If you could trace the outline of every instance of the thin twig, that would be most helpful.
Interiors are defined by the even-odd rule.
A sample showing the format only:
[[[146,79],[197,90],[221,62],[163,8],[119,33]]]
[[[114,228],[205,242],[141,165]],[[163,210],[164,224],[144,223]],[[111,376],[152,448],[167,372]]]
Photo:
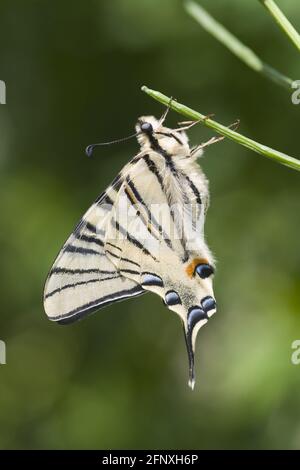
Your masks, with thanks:
[[[293,80],[279,72],[261,60],[250,48],[245,45],[222,25],[213,18],[207,11],[198,4],[191,0],[186,0],[184,4],[186,10],[202,27],[219,41],[243,62],[251,68],[271,80],[290,90],[293,82]]]
[[[275,20],[279,26],[288,37],[298,50],[300,51],[300,35],[273,0],[259,0],[265,7],[269,12]]]
[[[293,169],[300,171],[300,160],[297,159],[259,143],[219,123],[196,111],[178,102],[173,100],[169,97],[157,91],[150,89],[143,85],[142,90],[151,97],[182,115],[192,119],[201,121],[206,126],[213,129],[222,135],[252,150],[257,153]]]

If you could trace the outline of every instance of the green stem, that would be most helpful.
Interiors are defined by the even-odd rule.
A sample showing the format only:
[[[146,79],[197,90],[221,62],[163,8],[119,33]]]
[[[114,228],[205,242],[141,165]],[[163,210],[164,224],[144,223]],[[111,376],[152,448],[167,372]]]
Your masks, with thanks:
[[[236,37],[217,21],[204,9],[198,4],[191,0],[187,0],[184,4],[186,10],[202,27],[219,41],[243,62],[255,71],[260,73],[267,78],[272,80],[278,84],[290,90],[293,82],[293,80],[279,72],[261,60],[251,49],[246,46]]]
[[[171,109],[193,120],[198,120],[208,127],[213,129],[220,134],[252,150],[257,153],[293,169],[300,171],[300,160],[297,159],[259,143],[243,135],[238,133],[223,125],[186,106],[157,91],[150,89],[144,85],[141,90],[161,103],[167,106],[169,105]]]
[[[265,7],[269,12],[283,31],[289,38],[296,48],[300,51],[300,35],[273,0],[259,0]]]

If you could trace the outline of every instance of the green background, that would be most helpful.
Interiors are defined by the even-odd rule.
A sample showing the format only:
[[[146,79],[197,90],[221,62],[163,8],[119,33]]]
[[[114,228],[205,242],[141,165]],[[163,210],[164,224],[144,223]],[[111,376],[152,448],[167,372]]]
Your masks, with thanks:
[[[160,299],[152,294],[111,306],[79,323],[65,327],[48,322],[42,304],[43,283],[57,252],[88,206],[139,148],[135,140],[97,151],[93,159],[84,157],[86,144],[119,138],[131,134],[138,115],[149,114],[160,116],[164,108],[139,91],[143,84],[172,96],[204,114],[214,113],[217,120],[227,125],[240,118],[240,132],[295,157],[299,156],[299,106],[291,104],[291,93],[261,77],[242,64],[186,15],[179,0],[35,1],[12,0],[0,3],[0,78],[7,83],[7,105],[0,105],[1,312],[0,337],[7,345],[7,365],[0,365],[0,448],[298,448],[300,441],[300,366],[291,364],[292,342],[300,337],[299,173],[272,162],[227,140],[208,148],[201,164],[210,181],[211,203],[206,225],[206,237],[219,263],[214,285],[219,311],[199,333],[196,357],[197,384],[193,393],[187,386],[187,359],[181,325],[176,315],[164,308]],[[205,0],[200,3],[270,64],[295,79],[300,79],[299,54],[257,1]],[[294,24],[300,28],[300,8],[297,0],[277,1]],[[193,144],[207,140],[213,133],[199,125],[189,132]],[[171,111],[167,123],[171,127],[183,118]]]

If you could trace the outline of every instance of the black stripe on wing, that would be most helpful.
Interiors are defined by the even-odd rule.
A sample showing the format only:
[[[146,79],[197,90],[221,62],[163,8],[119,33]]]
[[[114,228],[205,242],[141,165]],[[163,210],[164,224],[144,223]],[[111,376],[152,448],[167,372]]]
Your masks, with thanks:
[[[122,251],[122,249],[116,245],[110,242],[106,242],[106,245],[108,245],[118,250],[118,251]]]
[[[97,278],[84,281],[79,281],[75,283],[66,284],[47,293],[44,298],[47,299],[58,293],[67,289],[74,288],[78,286],[87,285],[93,283],[100,282],[108,280],[115,279],[121,277],[118,275],[114,275],[116,276],[111,276],[104,278]]]
[[[146,219],[142,212],[136,208],[136,213],[150,234],[158,241],[159,241],[159,238],[156,237],[154,231],[153,233],[153,228],[151,223],[150,222],[148,214]],[[127,188],[125,188],[125,193],[130,203],[134,206],[138,203],[137,199],[134,199],[134,196],[129,192]]]
[[[115,219],[111,219],[111,222],[116,229],[118,231],[131,243],[136,247],[143,251],[143,253],[151,257],[155,261],[157,261],[154,255],[149,252],[139,241],[118,223]]]
[[[155,175],[163,193],[166,195],[168,201],[168,197],[166,189],[161,175],[155,163],[150,157],[148,154],[144,156],[143,157],[143,161],[144,160],[149,170]],[[186,246],[185,240],[181,237],[180,236],[179,240],[183,249],[182,262],[186,262],[189,256]],[[170,213],[172,218],[175,224],[175,222],[174,211],[170,207]],[[174,164],[173,160],[172,163]]]
[[[199,191],[193,182],[189,177],[190,176],[185,175],[185,177],[189,185],[195,196],[196,200],[197,203],[200,204],[202,203],[201,198],[200,192]]]
[[[162,177],[159,172],[158,168],[148,154],[143,157],[143,159],[146,163],[149,169],[156,177],[160,185],[163,192],[164,193],[166,193],[165,188]]]
[[[103,192],[98,196],[91,207],[92,210],[93,206],[97,207],[101,207],[101,205],[106,205],[107,212],[109,212],[113,205],[115,201],[113,200],[115,196],[114,191],[117,193],[119,190],[123,182],[123,178],[121,174],[118,174],[114,179],[109,187]],[[101,235],[105,234],[104,230],[98,229],[98,227],[84,218],[88,215],[86,213],[85,216],[79,221],[74,230],[74,234],[81,233],[87,229],[89,231],[95,234]]]
[[[93,224],[85,220],[84,217],[78,222],[78,223],[74,230],[74,234],[80,233],[80,232],[82,228],[86,229],[91,232],[95,234],[98,232],[97,227]]]
[[[161,225],[157,221],[153,214],[146,204],[130,177],[128,176],[127,175],[126,181],[133,194],[136,199],[145,209],[147,213],[148,219],[158,231],[160,235],[162,235],[168,247],[172,249],[172,245],[171,241],[166,233],[163,229]],[[126,193],[127,195],[128,197],[128,193]]]
[[[77,246],[71,244],[67,244],[63,249],[62,251],[65,253],[73,253],[85,255],[95,255],[102,256],[105,254],[93,249]]]
[[[48,279],[53,275],[59,274],[60,275],[64,275],[64,274],[68,275],[89,274],[114,274],[115,272],[116,271],[102,270],[101,270],[97,268],[91,268],[85,269],[81,268],[75,269],[60,267],[56,267],[51,270],[49,274]]]
[[[125,273],[129,274],[140,275],[140,271],[138,271],[130,269],[121,268],[120,271],[120,273]]]
[[[121,257],[118,255],[117,255],[111,251],[106,249],[106,253],[107,253],[113,257],[121,261],[129,263],[134,265],[140,268],[140,265],[137,263],[125,257]]]
[[[103,247],[104,245],[103,241],[98,237],[85,235],[84,233],[81,234],[80,232],[74,234],[75,238],[81,241],[83,241],[89,243],[94,243],[98,245],[99,246]]]
[[[56,321],[60,324],[68,324],[80,319],[84,316],[89,315],[95,312],[101,308],[130,297],[137,296],[145,293],[145,290],[141,286],[137,285],[131,289],[121,291],[108,295],[85,304],[63,315],[54,317],[49,319]]]

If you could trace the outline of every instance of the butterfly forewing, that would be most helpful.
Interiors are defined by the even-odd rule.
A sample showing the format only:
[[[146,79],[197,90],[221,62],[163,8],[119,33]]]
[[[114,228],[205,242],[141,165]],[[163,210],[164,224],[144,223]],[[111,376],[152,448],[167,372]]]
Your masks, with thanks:
[[[107,257],[104,248],[106,228],[110,222],[112,209],[117,192],[112,186],[89,209],[65,244],[55,262],[49,274],[45,285],[44,296],[45,311],[51,320],[67,323],[75,320],[113,302],[141,294],[145,291],[131,279],[122,276],[117,268]]]

